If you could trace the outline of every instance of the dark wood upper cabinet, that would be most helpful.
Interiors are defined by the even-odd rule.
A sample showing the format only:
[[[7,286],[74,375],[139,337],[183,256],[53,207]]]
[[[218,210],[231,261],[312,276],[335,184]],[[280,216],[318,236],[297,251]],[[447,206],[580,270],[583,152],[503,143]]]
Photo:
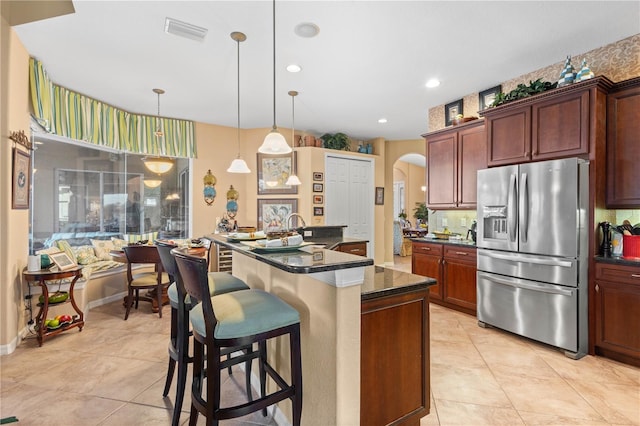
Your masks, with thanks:
[[[484,110],[480,114],[485,117],[487,133],[487,166],[495,166],[578,156],[587,159],[598,136],[596,127],[603,125],[600,121],[604,114],[597,111],[601,100],[614,83],[602,76],[593,79],[549,91],[527,98]]]
[[[618,83],[608,95],[607,112],[607,182],[606,203],[608,208],[640,208],[640,77]]]
[[[486,135],[482,119],[470,123],[452,127],[423,135],[426,140],[427,164],[427,181],[428,185],[427,206],[433,209],[456,208],[474,209],[476,205],[477,180],[476,175],[477,170],[486,168]]]

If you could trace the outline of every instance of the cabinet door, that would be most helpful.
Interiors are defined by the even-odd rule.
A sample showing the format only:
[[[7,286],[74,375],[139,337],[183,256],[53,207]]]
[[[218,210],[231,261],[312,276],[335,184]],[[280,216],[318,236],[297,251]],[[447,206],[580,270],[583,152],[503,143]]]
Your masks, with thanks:
[[[491,166],[520,163],[530,161],[531,155],[531,106],[527,106],[513,110],[505,111],[504,114],[497,114],[491,117],[487,117],[486,121],[488,148],[488,165]]]
[[[456,207],[457,197],[457,178],[456,164],[457,152],[457,131],[436,136],[432,139],[427,140],[427,178],[428,184],[427,205],[432,208],[439,208]]]
[[[487,162],[486,135],[484,126],[478,126],[460,131],[458,135],[458,195],[457,197],[458,207],[475,209],[477,201],[477,171],[487,167]]]
[[[625,284],[625,283],[596,280],[595,302],[596,346],[605,349],[640,359],[640,320],[640,284]]]
[[[445,248],[443,267],[443,277],[444,289],[443,300],[447,302],[467,309],[471,311],[475,314],[477,301],[476,290],[476,250],[452,246]]]
[[[430,298],[435,299],[442,300],[442,245],[434,244],[413,243],[412,248],[412,273],[433,278],[437,280],[437,284],[430,287]]]
[[[542,102],[532,104],[532,151],[531,156],[533,161],[575,156],[589,153],[589,113],[590,109],[589,102],[589,89]]]
[[[640,167],[638,167],[638,159],[640,159],[640,78],[636,86],[608,95],[607,117],[607,189],[606,198],[607,206],[611,208],[638,208],[640,204]]]

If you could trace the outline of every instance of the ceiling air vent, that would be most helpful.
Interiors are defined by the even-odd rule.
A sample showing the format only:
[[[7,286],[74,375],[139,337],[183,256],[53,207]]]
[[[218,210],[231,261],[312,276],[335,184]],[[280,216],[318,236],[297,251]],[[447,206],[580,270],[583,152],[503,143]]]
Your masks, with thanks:
[[[203,41],[208,31],[208,29],[167,17],[165,23],[165,33],[171,34],[179,36],[198,41]]]

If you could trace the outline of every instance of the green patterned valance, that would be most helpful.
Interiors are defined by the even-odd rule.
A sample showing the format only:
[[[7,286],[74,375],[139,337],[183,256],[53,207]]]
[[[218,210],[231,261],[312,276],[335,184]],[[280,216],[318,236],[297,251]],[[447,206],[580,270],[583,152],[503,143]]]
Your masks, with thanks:
[[[48,132],[73,139],[128,152],[173,157],[195,158],[197,155],[194,137],[194,124],[190,121],[135,114],[127,112],[54,84],[49,79],[42,65],[38,60],[30,58],[30,83],[31,99],[35,117]],[[164,137],[156,137],[154,133],[159,126],[164,132]]]

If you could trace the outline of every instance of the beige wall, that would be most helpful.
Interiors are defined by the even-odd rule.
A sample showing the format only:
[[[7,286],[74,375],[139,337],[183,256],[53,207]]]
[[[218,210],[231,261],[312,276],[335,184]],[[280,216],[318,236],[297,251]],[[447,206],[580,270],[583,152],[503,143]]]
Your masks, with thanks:
[[[393,179],[394,182],[401,181],[405,181],[405,204],[404,209],[407,214],[407,218],[411,223],[415,225],[414,211],[417,203],[425,202],[425,193],[420,189],[426,182],[425,167],[418,166],[413,164],[402,161],[397,161],[394,166]],[[391,188],[388,196],[394,196]],[[390,197],[389,202],[393,201]]]
[[[23,131],[28,135],[30,121],[28,99],[28,53],[8,24],[10,12],[6,2],[1,2],[0,44],[0,132],[2,139],[0,143],[0,227],[2,234],[0,241],[0,311],[2,315],[0,322],[0,346],[3,352],[12,351],[17,342],[18,330],[22,329],[26,323],[22,291],[21,272],[26,265],[28,252],[29,210],[15,210],[11,209],[12,155],[13,144],[7,137],[13,131]]]

